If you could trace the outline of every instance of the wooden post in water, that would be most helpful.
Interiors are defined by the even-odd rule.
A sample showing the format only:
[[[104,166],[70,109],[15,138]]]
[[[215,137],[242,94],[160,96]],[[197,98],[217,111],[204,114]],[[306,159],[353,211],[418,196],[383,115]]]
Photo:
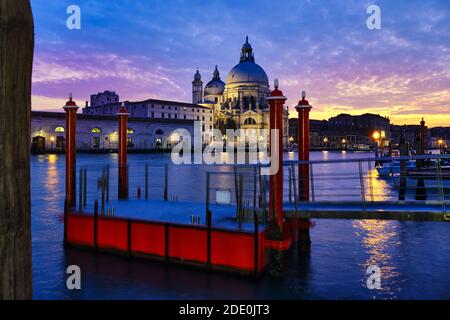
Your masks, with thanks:
[[[31,81],[34,39],[34,29],[32,13],[29,1],[22,1],[0,0],[0,81],[1,85],[0,96],[0,300],[21,299],[32,299],[32,291],[30,199],[30,125],[31,93]],[[7,316],[4,310],[4,318]]]
[[[401,201],[405,200],[406,190],[407,169],[405,160],[401,160],[400,163],[400,174],[399,195],[399,201]],[[399,146],[400,156],[403,157],[408,156],[409,150],[409,145],[406,143],[405,134],[403,131],[400,138]]]
[[[309,184],[310,174],[309,170],[310,168],[309,163],[305,162],[309,161],[310,143],[309,114],[312,107],[306,99],[305,90],[302,93],[302,98],[296,107],[298,114],[298,160],[305,163],[299,164],[298,179],[298,193],[299,201],[309,201]],[[299,219],[299,230],[298,243],[300,251],[306,252],[310,251],[311,242],[309,228],[309,219]]]
[[[426,132],[427,128],[426,128],[424,119],[422,118],[420,125],[419,146],[419,155],[425,155],[426,141]],[[417,179],[416,196],[416,200],[426,200],[427,198],[426,188],[425,187],[424,180],[420,178]],[[426,161],[425,160],[415,161],[421,165],[418,167],[422,168],[426,165]]]

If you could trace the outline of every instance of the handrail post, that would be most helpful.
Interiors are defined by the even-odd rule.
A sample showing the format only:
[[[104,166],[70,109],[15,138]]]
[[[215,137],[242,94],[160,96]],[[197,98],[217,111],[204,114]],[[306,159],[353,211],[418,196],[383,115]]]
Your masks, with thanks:
[[[368,166],[368,170],[369,186],[370,197],[372,202],[374,201],[373,183],[372,172],[372,168],[370,160],[367,161]]]
[[[361,195],[363,206],[363,211],[366,211],[366,203],[365,190],[363,174],[362,167],[362,162],[360,161],[358,161],[359,173],[360,185],[361,191]]]
[[[94,246],[97,251],[98,245],[98,200],[95,200],[94,207]]]
[[[83,207],[86,208],[87,204],[87,169],[85,166],[84,171],[84,180],[83,178],[84,186],[84,194]]]
[[[210,183],[210,171],[206,172],[206,217],[208,216],[209,208],[209,203],[210,199],[209,195]]]
[[[289,189],[288,195],[289,203],[293,202],[292,201],[292,184],[291,186],[292,180],[291,176],[292,174],[292,169],[290,166],[288,169],[289,176],[288,174],[288,184],[289,188],[288,191]]]
[[[313,163],[310,163],[310,179],[311,193],[312,201],[315,202],[315,191],[314,176],[313,167]]]
[[[437,159],[437,179],[440,197],[443,212],[445,212],[446,208],[445,203],[445,197],[443,181],[442,172],[441,163],[440,159]]]
[[[254,210],[254,276],[257,277],[259,270],[259,219],[256,210]]]
[[[105,169],[105,176],[106,182],[105,180],[106,196],[106,202],[109,202],[110,196],[110,191],[109,193],[110,185],[110,168],[109,164],[108,164]]]
[[[145,164],[145,199],[148,200],[148,164]]]
[[[211,241],[212,221],[212,214],[209,208],[206,214],[207,234],[207,265],[208,269],[211,269]]]
[[[164,171],[164,201],[168,201],[168,166],[169,165],[165,164]]]
[[[83,179],[83,168],[80,168],[79,171],[79,211],[82,212],[83,200],[83,184],[84,186]]]

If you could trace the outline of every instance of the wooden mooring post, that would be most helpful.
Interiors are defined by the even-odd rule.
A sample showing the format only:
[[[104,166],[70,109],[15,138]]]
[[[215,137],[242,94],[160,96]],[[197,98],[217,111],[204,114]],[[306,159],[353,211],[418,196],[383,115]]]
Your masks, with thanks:
[[[0,0],[0,81],[1,85],[0,96],[0,300],[25,299],[32,299],[31,237],[30,172],[30,137],[31,81],[34,39],[34,28],[31,7],[29,1],[20,1]],[[2,310],[4,319],[8,317],[6,311]]]

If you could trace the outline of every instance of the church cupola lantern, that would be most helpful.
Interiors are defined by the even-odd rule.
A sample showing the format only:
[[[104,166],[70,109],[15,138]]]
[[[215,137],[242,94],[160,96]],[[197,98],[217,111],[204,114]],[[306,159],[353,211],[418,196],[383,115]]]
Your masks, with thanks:
[[[246,38],[246,41],[243,46],[241,52],[240,62],[255,62],[253,51],[252,47],[248,41],[248,35]]]

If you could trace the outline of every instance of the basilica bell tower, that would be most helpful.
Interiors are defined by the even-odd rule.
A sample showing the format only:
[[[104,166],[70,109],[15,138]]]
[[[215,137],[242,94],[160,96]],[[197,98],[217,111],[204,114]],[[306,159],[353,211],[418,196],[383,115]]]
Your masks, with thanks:
[[[192,90],[193,98],[192,103],[194,104],[198,104],[203,102],[203,83],[201,80],[201,76],[198,69],[197,70],[194,76],[194,80],[192,83]]]

